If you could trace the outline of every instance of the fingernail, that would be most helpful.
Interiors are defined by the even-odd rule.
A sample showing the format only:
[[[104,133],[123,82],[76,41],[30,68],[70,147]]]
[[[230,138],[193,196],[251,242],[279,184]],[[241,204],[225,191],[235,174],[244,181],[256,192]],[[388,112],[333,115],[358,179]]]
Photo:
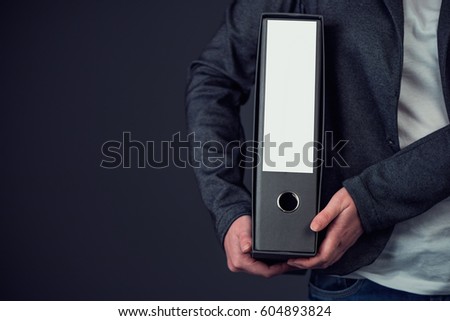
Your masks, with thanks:
[[[319,231],[319,227],[317,223],[313,222],[312,224],[311,222],[310,228],[312,231],[317,232]]]

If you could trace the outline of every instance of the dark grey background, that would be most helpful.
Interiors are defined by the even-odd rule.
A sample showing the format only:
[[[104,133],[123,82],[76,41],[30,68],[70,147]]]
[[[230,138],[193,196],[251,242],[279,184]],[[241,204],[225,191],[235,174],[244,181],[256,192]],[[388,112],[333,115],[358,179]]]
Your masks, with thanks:
[[[1,137],[0,180],[0,300],[291,300],[306,299],[306,277],[284,276],[268,280],[243,274],[233,274],[227,270],[224,256],[215,237],[209,216],[201,201],[191,169],[138,169],[135,160],[133,168],[108,170],[100,168],[102,144],[109,140],[121,140],[123,131],[131,132],[132,138],[141,141],[164,141],[180,130],[185,137],[184,93],[188,64],[196,58],[220,25],[226,7],[231,1],[192,0],[152,1],[148,0],[98,1],[1,1],[0,8],[0,125]],[[243,110],[243,119],[249,136],[251,131],[252,108],[251,101]]]

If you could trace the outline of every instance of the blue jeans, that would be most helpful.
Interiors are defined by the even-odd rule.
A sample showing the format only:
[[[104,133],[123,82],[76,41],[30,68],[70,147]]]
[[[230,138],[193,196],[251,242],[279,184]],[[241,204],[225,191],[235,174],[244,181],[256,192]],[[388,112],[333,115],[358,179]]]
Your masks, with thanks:
[[[315,301],[426,301],[441,300],[450,301],[450,295],[420,295],[392,289],[379,285],[366,279],[352,279],[323,275],[313,272],[312,271],[309,286],[309,299]]]

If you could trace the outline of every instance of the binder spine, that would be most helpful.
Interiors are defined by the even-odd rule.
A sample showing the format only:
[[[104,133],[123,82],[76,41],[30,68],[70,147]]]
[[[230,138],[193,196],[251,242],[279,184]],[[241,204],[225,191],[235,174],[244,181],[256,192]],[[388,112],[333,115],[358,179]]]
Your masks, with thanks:
[[[257,143],[256,147],[260,157],[254,159],[252,187],[253,197],[253,217],[252,221],[253,243],[252,256],[259,259],[283,260],[293,257],[312,256],[316,254],[318,244],[318,235],[309,229],[309,224],[320,208],[320,193],[322,177],[321,166],[300,169],[287,167],[273,168],[264,165],[266,160],[264,147],[266,90],[265,86],[267,82],[267,30],[269,21],[310,21],[316,23],[316,53],[314,93],[313,141],[323,145],[324,103],[324,89],[325,85],[324,70],[323,20],[321,16],[298,14],[262,14],[257,56],[254,125],[254,136]],[[314,160],[323,161],[323,148],[315,148],[314,153]]]

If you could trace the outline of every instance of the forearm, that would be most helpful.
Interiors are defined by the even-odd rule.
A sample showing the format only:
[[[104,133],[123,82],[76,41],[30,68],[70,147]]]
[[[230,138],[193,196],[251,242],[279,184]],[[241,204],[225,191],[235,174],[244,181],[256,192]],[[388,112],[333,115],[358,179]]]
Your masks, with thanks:
[[[237,148],[231,148],[230,142],[235,142],[233,147],[243,142],[244,138],[243,130],[240,121],[240,106],[246,102],[254,82],[258,39],[261,14],[265,12],[292,12],[300,7],[297,1],[256,1],[255,0],[234,1],[227,12],[225,22],[211,42],[206,48],[198,60],[194,61],[191,67],[186,98],[186,107],[188,127],[189,132],[195,133],[195,139],[204,147],[207,142],[214,142],[214,154],[204,148],[191,149],[191,156],[201,161],[201,165],[194,169],[204,201],[215,221],[218,236],[221,242],[231,223],[242,214],[251,214],[251,198],[250,194],[243,184],[243,169],[240,163],[243,157]],[[223,163],[217,162],[208,165],[207,157],[217,159],[222,158]]]
[[[450,125],[429,135],[407,147],[393,156],[364,170],[361,174],[345,181],[344,185],[350,193],[356,204],[365,232],[370,232],[393,226],[397,223],[411,218],[424,212],[440,201],[450,196]]]
[[[243,182],[243,167],[239,165],[242,157],[239,147],[244,140],[244,134],[240,120],[240,106],[247,100],[249,88],[245,89],[241,87],[233,80],[214,68],[200,62],[194,62],[192,69],[192,76],[187,93],[187,112],[188,130],[195,134],[195,141],[200,144],[201,148],[191,149],[191,157],[199,161],[199,165],[194,170],[204,203],[212,215],[215,225],[217,235],[222,245],[226,232],[233,221],[242,215],[251,213],[251,197]]]

